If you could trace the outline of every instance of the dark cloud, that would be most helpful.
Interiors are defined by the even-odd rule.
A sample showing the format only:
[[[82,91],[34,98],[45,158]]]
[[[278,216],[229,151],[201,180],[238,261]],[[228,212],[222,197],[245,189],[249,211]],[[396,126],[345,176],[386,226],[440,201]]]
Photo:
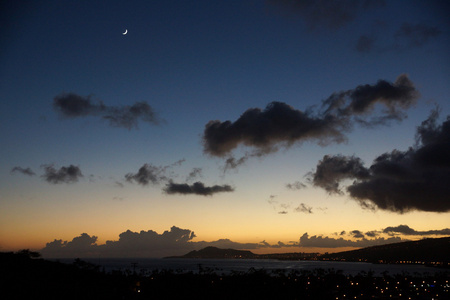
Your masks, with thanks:
[[[30,176],[34,176],[35,174],[32,170],[31,168],[27,167],[28,168],[24,168],[17,166],[16,166],[12,168],[10,172],[12,174],[18,172],[22,174]]]
[[[169,182],[164,189],[164,192],[168,194],[182,194],[184,195],[193,194],[205,196],[210,196],[216,193],[225,192],[232,192],[235,190],[229,185],[214,185],[209,187],[204,185],[204,183],[200,182],[195,182],[194,184],[190,185],[186,183],[179,184],[173,182]]]
[[[394,36],[396,40],[400,47],[418,47],[422,46],[428,42],[432,39],[437,37],[442,33],[441,30],[434,26],[430,26],[426,24],[420,23],[417,24],[403,23],[401,27],[397,31]]]
[[[367,239],[363,238],[355,241],[342,238],[334,238],[319,236],[314,235],[310,237],[307,233],[300,237],[300,247],[321,247],[326,248],[349,247],[366,247],[387,244],[408,241],[399,237],[394,237],[386,238],[382,237],[373,239]]]
[[[450,142],[450,115],[441,125],[437,125],[438,111],[436,110],[418,127],[416,137],[416,145],[405,151],[394,150],[389,153],[384,153],[376,158],[370,168],[365,168],[359,160],[353,157],[347,158],[340,156],[326,156],[318,165],[315,173],[311,173],[312,183],[332,193],[339,191],[339,183],[345,179],[355,179],[353,183],[347,187],[348,194],[364,207],[382,209],[401,213],[413,210],[437,212],[446,212],[450,210],[450,203],[448,195],[450,195]],[[356,168],[335,168],[333,162],[355,162]],[[320,177],[322,170],[326,170],[327,177]],[[351,165],[343,163],[344,167]]]
[[[83,174],[78,166],[70,165],[66,167],[62,167],[58,170],[51,164],[49,165],[43,165],[45,172],[42,176],[47,182],[55,184],[64,183],[72,183],[77,182],[80,177],[83,177]]]
[[[380,232],[375,230],[371,230],[373,231],[369,231],[365,233],[365,235],[370,237],[374,237],[378,236]]]
[[[166,173],[167,167],[156,166],[149,164],[144,164],[138,171],[137,173],[127,173],[125,176],[126,181],[131,182],[135,181],[137,183],[144,186],[149,185],[150,183],[154,184],[158,184],[162,181],[169,180],[165,173]]]
[[[304,213],[311,214],[313,213],[312,209],[313,209],[312,207],[305,205],[307,204],[302,203],[296,208],[295,209],[296,212],[300,212]]]
[[[325,0],[318,1],[310,0],[268,0],[269,3],[277,5],[282,8],[284,8],[290,12],[299,15],[310,29],[338,29],[350,23],[360,14],[366,10],[385,5],[384,1],[378,0],[341,0],[343,1]]]
[[[342,194],[342,192],[339,185],[342,180],[351,177],[361,179],[367,178],[369,175],[369,171],[364,167],[361,159],[354,157],[347,157],[339,155],[335,156],[331,156],[325,155],[321,161],[320,160],[314,173],[310,173],[309,178],[313,185],[324,189],[331,194]]]
[[[91,236],[83,232],[81,235],[72,239],[72,241],[64,241],[55,239],[54,241],[47,243],[45,247],[40,251],[44,256],[55,258],[60,257],[97,257],[97,252],[98,246],[96,243],[98,238],[95,236]]]
[[[363,235],[365,234],[358,230],[354,230],[350,232],[350,236],[351,235],[355,238],[362,238],[366,237]]]
[[[170,176],[172,175],[170,171],[172,167],[181,165],[185,160],[181,159],[169,165],[165,166],[155,166],[151,164],[145,164],[135,173],[127,173],[125,176],[126,181],[131,182],[135,182],[141,185],[146,186],[150,184],[150,183],[156,185],[162,182],[170,180]]]
[[[240,166],[242,165],[248,160],[249,156],[247,155],[244,156],[239,158],[232,157],[234,156],[229,156],[225,161],[225,166],[224,164],[223,169],[224,173],[228,171],[228,170],[235,169]]]
[[[395,234],[414,235],[420,236],[437,235],[450,235],[450,228],[446,228],[441,230],[439,230],[417,231],[413,229],[406,225],[400,225],[393,227],[392,226],[384,228],[383,232],[391,235]]]
[[[182,252],[194,250],[190,242],[195,236],[194,232],[173,226],[169,231],[159,234],[151,230],[147,231],[135,232],[128,230],[120,234],[118,241],[108,241],[103,245],[96,245],[97,237],[83,234],[69,242],[58,240],[48,243],[40,252],[47,257],[142,257],[160,257],[168,255],[185,254]]]
[[[156,125],[160,123],[161,121],[149,104],[145,102],[137,102],[129,107],[129,105],[116,107],[104,105],[100,100],[95,103],[91,100],[91,96],[81,96],[74,93],[63,93],[54,97],[53,106],[55,109],[61,116],[69,118],[74,118],[90,116],[98,116],[108,121],[111,126],[120,127],[124,127],[128,129],[137,128],[138,120]]]
[[[406,118],[404,111],[415,104],[419,94],[413,83],[406,74],[401,74],[393,83],[385,80],[379,80],[376,84],[372,85],[367,84],[358,86],[354,89],[341,92],[335,93],[323,102],[323,106],[325,109],[325,116],[330,114],[342,118],[346,116],[355,116],[355,121],[363,125],[372,126],[383,124],[390,120],[401,120]],[[368,115],[373,112],[376,103],[383,104],[382,114],[375,116],[368,120],[363,119],[361,116]]]
[[[229,155],[231,151],[241,145],[252,147],[254,151],[237,160],[232,157],[227,159],[226,168],[233,168],[243,163],[251,156],[261,156],[276,151],[280,146],[287,147],[306,141],[315,141],[322,146],[332,143],[340,143],[346,140],[345,133],[351,130],[355,122],[366,126],[374,126],[387,123],[391,120],[401,120],[406,117],[403,111],[414,105],[419,94],[406,74],[402,74],[393,83],[383,80],[378,81],[375,85],[361,85],[351,90],[335,93],[322,102],[321,110],[315,114],[312,108],[302,111],[295,109],[283,102],[272,102],[263,110],[256,108],[247,109],[235,122],[228,121],[222,122],[217,120],[208,122],[205,126],[203,138],[204,146],[204,152],[210,155],[222,157]],[[376,103],[382,106],[381,112],[375,109]],[[368,119],[372,114],[376,115]]]
[[[297,182],[291,183],[286,184],[286,188],[290,189],[291,190],[299,190],[307,187],[306,186],[304,183],[303,183],[299,181],[295,181]]]

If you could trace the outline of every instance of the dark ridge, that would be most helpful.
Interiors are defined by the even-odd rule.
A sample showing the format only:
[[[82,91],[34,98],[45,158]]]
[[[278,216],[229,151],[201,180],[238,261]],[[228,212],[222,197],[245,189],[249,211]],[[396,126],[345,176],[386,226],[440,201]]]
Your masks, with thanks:
[[[76,259],[73,264],[65,264],[40,259],[36,252],[22,251],[17,253],[0,253],[0,299],[132,299],[305,299],[430,299],[435,295],[440,295],[434,299],[449,299],[450,293],[448,286],[449,272],[438,272],[433,275],[403,274],[390,275],[386,272],[380,277],[371,272],[354,275],[345,275],[341,271],[332,269],[300,270],[275,270],[271,272],[263,269],[258,270],[251,268],[246,272],[233,272],[229,274],[218,274],[200,266],[198,273],[166,270],[142,270],[138,273],[118,270],[107,273],[95,265]],[[221,249],[226,252],[231,249]]]
[[[10,252],[0,252],[0,299],[7,299],[114,299],[131,299],[134,293],[130,288],[131,279],[119,274],[107,274],[101,271],[99,266],[78,259],[74,260],[73,264],[67,264],[41,259],[39,253],[25,250],[16,253]]]
[[[375,246],[369,247],[357,250],[348,251],[322,255],[319,259],[324,260],[360,261],[376,263],[414,263],[449,266],[450,262],[450,237],[446,237],[444,238],[430,238],[417,241],[404,242]]]

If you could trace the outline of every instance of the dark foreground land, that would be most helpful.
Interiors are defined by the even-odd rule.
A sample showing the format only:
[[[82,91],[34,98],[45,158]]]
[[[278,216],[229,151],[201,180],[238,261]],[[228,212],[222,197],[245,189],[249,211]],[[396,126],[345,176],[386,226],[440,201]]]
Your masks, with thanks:
[[[217,274],[200,266],[197,273],[183,273],[165,270],[154,270],[137,274],[131,271],[106,273],[99,267],[77,259],[71,264],[63,264],[38,258],[36,253],[22,251],[17,253],[0,253],[0,299],[171,299],[175,298],[192,299],[362,299],[450,299],[449,273],[444,271],[435,275],[425,276],[417,274],[387,274],[377,277],[370,273],[362,273],[355,276],[346,275],[334,270],[294,271],[287,273],[282,270],[273,272],[251,269],[246,272],[237,272],[226,275]]]

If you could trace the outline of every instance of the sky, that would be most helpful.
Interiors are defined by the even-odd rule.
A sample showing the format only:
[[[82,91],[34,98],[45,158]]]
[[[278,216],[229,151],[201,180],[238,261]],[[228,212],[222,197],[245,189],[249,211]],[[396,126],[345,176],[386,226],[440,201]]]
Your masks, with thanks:
[[[36,250],[48,257],[127,256],[159,257],[182,254],[208,246],[251,250],[256,253],[287,252],[329,252],[407,240],[450,236],[450,83],[450,5],[445,1],[302,1],[298,0],[152,1],[3,1],[0,10],[0,251]]]

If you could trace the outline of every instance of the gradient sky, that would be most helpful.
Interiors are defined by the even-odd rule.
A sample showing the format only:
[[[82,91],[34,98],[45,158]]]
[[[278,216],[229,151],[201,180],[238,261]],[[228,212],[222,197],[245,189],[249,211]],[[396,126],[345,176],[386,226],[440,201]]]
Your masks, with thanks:
[[[448,122],[450,85],[450,7],[446,1],[197,1],[4,1],[0,7],[0,251],[43,248],[53,240],[61,240],[55,252],[80,242],[80,251],[98,249],[108,241],[112,248],[125,247],[127,229],[137,234],[149,256],[184,254],[185,250],[207,245],[232,246],[257,252],[334,251],[340,246],[363,246],[381,242],[450,236],[450,178]],[[402,176],[391,168],[377,171],[390,164],[402,168]],[[418,192],[407,186],[417,179]],[[432,152],[432,162],[422,158]],[[153,234],[154,238],[143,238],[145,232]],[[331,164],[323,163],[327,154]],[[320,179],[319,169],[326,173]]]

